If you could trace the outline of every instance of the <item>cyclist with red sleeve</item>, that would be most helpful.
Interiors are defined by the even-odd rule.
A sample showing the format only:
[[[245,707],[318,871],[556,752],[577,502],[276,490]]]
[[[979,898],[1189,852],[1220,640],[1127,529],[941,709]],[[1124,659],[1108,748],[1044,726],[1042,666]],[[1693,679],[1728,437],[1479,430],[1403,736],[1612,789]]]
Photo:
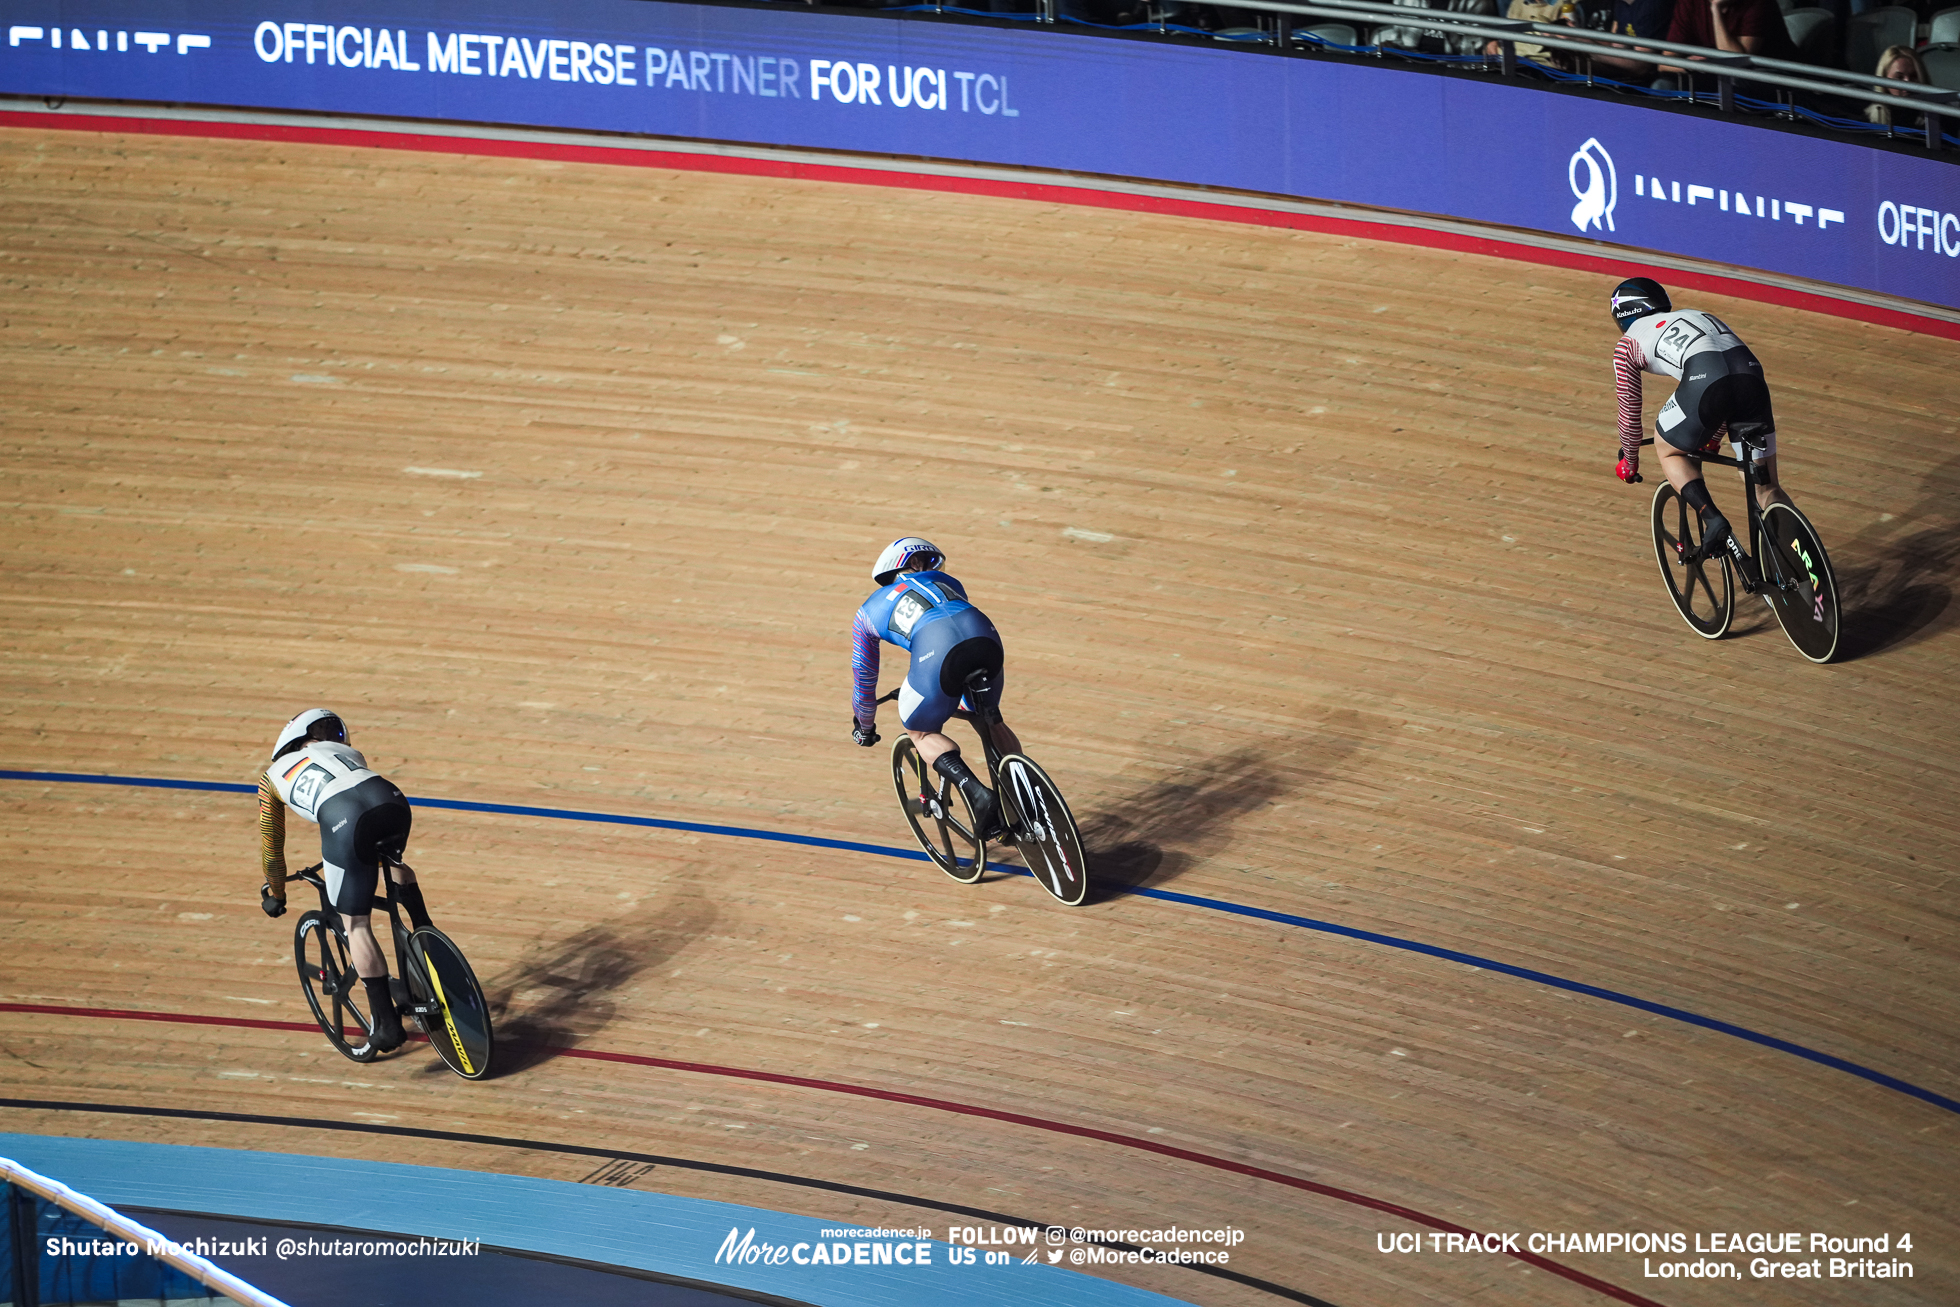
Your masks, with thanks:
[[[959,787],[972,809],[983,839],[1001,836],[998,799],[963,760],[958,744],[941,732],[948,718],[966,715],[961,709],[967,677],[976,670],[991,670],[995,697],[1004,681],[1001,639],[990,619],[968,600],[963,584],[941,570],[945,555],[923,538],[904,536],[887,547],[874,565],[873,580],[880,586],[860,607],[853,622],[853,740],[866,748],[879,740],[875,726],[880,650],[885,641],[909,652],[911,665],[897,695],[900,720],[927,764]],[[1019,753],[1021,744],[1004,722],[994,726],[994,742],[1002,753]]]
[[[1726,547],[1741,560],[1742,552],[1726,519],[1715,507],[1703,479],[1699,455],[1715,453],[1726,433],[1737,457],[1753,460],[1757,471],[1759,507],[1791,502],[1777,481],[1775,427],[1770,395],[1760,361],[1723,321],[1703,311],[1674,309],[1665,290],[1649,278],[1633,278],[1618,285],[1611,296],[1611,314],[1623,333],[1613,353],[1622,455],[1616,471],[1623,483],[1639,482],[1643,371],[1678,379],[1675,391],[1657,414],[1654,446],[1667,479],[1682,499],[1700,515],[1707,553]]]

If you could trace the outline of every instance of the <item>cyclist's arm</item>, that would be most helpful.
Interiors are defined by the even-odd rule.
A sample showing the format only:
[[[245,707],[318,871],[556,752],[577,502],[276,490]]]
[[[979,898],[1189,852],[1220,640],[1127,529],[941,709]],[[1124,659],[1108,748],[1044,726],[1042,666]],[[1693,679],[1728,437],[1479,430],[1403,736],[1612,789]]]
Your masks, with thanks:
[[[853,669],[854,673],[853,718],[861,725],[869,726],[876,721],[876,689],[879,675],[881,642],[879,636],[867,626],[861,609],[853,621]]]
[[[1618,402],[1618,428],[1623,457],[1637,462],[1641,445],[1642,409],[1642,376],[1645,360],[1638,343],[1628,336],[1623,336],[1615,347],[1613,361]]]
[[[274,789],[267,774],[262,774],[258,781],[259,821],[263,878],[273,898],[283,898],[288,871],[284,854],[285,828],[285,806]]]

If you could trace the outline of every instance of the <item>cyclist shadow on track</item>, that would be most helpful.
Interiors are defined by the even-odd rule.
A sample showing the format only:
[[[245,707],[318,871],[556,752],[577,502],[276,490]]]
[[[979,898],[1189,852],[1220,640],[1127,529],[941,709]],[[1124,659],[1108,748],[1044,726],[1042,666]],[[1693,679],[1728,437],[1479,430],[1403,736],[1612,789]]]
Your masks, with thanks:
[[[641,973],[664,964],[707,930],[716,913],[697,886],[682,883],[670,897],[645,900],[626,916],[590,926],[555,941],[539,941],[513,966],[484,984],[498,1035],[497,1076],[505,1076],[534,1067],[602,1032],[613,1019],[621,1005],[617,995]]]
[[[1091,900],[1105,900],[1129,889],[1164,885],[1230,842],[1230,828],[1280,797],[1327,778],[1361,743],[1360,738],[1334,730],[1315,734],[1310,751],[1288,744],[1282,752],[1248,747],[1191,765],[1136,792],[1103,798],[1077,821],[1090,868]],[[1311,757],[1311,764],[1302,766],[1301,757]]]
[[[1960,578],[1960,518],[1953,507],[1960,492],[1960,456],[1930,471],[1922,482],[1920,500],[1890,523],[1874,522],[1844,547],[1842,558],[1834,557],[1844,612],[1841,663],[1921,640],[1953,624],[1952,593]]]

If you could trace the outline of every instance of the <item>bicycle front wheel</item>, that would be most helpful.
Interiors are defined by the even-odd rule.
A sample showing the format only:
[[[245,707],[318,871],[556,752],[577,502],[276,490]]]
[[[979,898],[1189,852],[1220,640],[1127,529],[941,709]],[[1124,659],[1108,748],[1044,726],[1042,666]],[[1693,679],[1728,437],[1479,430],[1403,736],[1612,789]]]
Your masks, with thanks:
[[[891,757],[894,786],[907,821],[918,843],[940,870],[960,883],[974,883],[980,879],[986,868],[985,844],[975,836],[977,824],[963,793],[951,781],[932,772],[908,735],[895,741]]]
[[[489,1006],[471,967],[456,944],[432,925],[411,932],[406,953],[409,972],[408,983],[420,1022],[432,1047],[453,1072],[470,1081],[484,1078],[492,1067],[494,1036]]]
[[[295,927],[295,960],[302,988],[318,1024],[334,1047],[349,1059],[362,1063],[372,1062],[378,1054],[370,1037],[371,1028],[364,988],[349,954],[347,940],[340,926],[315,909],[302,914]]]
[[[1039,766],[1020,754],[1009,754],[999,760],[999,791],[1017,847],[1034,878],[1064,905],[1077,906],[1085,901],[1089,887],[1086,859],[1076,823],[1055,783]]]
[[[1808,659],[1819,664],[1831,661],[1838,649],[1840,624],[1837,589],[1831,564],[1813,526],[1797,508],[1778,502],[1763,513],[1762,544],[1765,577],[1764,592],[1790,641]]]
[[[1735,614],[1735,593],[1731,560],[1724,554],[1690,563],[1684,561],[1702,547],[1702,531],[1699,517],[1667,483],[1658,487],[1652,503],[1651,520],[1656,559],[1671,599],[1688,626],[1705,639],[1716,639],[1726,634]]]

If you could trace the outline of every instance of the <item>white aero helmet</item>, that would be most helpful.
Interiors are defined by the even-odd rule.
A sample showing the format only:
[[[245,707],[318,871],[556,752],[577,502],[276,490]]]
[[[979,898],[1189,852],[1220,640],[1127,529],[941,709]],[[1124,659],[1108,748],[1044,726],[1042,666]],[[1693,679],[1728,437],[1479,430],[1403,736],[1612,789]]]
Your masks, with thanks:
[[[274,759],[303,747],[311,740],[330,740],[345,744],[348,738],[346,728],[341,718],[331,710],[317,708],[304,711],[289,721],[281,731],[275,745]]]
[[[879,586],[888,585],[901,570],[935,570],[942,566],[945,560],[943,552],[930,542],[920,537],[904,537],[895,541],[882,552],[874,566],[873,579]]]

